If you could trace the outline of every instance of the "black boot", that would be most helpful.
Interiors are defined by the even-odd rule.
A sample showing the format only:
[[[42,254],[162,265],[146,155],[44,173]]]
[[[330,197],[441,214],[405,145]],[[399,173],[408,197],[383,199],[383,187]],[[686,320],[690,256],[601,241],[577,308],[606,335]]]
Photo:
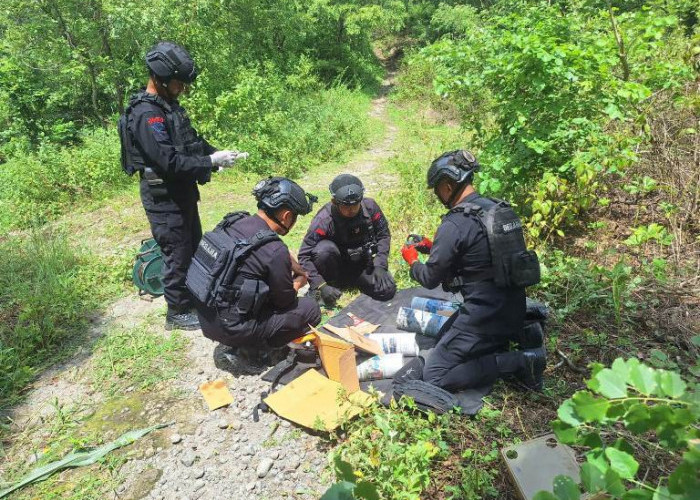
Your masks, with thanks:
[[[541,391],[543,386],[542,379],[542,375],[546,365],[546,352],[544,348],[540,347],[535,349],[529,349],[521,351],[513,351],[497,355],[496,360],[497,369],[500,375],[512,375],[520,385],[524,385],[528,389],[537,391]]]
[[[201,328],[197,314],[192,311],[179,312],[175,309],[169,307],[166,315],[165,326],[165,331],[170,331],[174,329],[187,330],[197,330]]]
[[[542,375],[546,366],[546,352],[544,347],[533,349],[529,349],[522,351],[523,361],[523,367],[515,373],[516,379],[531,390],[542,391],[543,387],[543,379]]]
[[[521,349],[535,349],[543,346],[544,336],[543,325],[538,321],[533,321],[532,323],[526,324],[520,332],[516,341]]]

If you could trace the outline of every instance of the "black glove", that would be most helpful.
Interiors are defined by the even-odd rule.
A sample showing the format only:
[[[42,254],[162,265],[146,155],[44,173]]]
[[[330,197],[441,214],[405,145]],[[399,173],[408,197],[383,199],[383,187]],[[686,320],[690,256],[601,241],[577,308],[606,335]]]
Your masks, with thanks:
[[[388,271],[388,270],[381,267],[375,267],[373,274],[373,287],[375,292],[381,295],[389,293],[393,288],[395,291],[395,284],[392,275]]]
[[[342,291],[337,288],[325,283],[319,287],[319,294],[321,299],[326,307],[334,307],[337,301],[340,297],[342,295]]]

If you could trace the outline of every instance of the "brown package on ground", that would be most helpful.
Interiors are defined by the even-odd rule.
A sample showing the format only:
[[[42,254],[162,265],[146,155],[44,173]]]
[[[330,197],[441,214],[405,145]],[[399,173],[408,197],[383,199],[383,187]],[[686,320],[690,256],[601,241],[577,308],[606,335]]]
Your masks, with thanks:
[[[343,418],[351,418],[357,415],[371,400],[371,395],[358,391],[343,398],[339,398],[342,388],[341,384],[324,377],[315,370],[308,371],[279,390],[267,397],[264,401],[273,411],[281,417],[308,428],[325,430],[329,431],[335,429]]]
[[[376,342],[365,337],[363,333],[371,333],[378,328],[378,325],[373,325],[366,322],[366,326],[362,327],[359,325],[356,327],[352,326],[346,327],[336,327],[332,325],[324,324],[324,328],[337,335],[343,339],[351,343],[360,349],[375,355],[382,356],[384,353],[380,345]]]
[[[218,379],[213,381],[204,383],[199,386],[199,389],[203,396],[211,411],[230,404],[234,401],[233,397],[227,387],[225,381],[221,379]]]
[[[359,390],[359,383],[356,366],[355,357],[355,351],[352,345],[348,343],[325,334],[313,328],[316,338],[316,343],[323,366],[330,380],[341,383],[348,393],[352,393]]]

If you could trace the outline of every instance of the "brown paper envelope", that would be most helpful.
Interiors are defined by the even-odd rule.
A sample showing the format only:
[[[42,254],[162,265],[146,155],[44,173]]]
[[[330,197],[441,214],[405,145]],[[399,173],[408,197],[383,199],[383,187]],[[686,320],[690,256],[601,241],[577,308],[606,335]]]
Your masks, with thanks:
[[[220,379],[200,384],[199,389],[211,411],[230,404],[233,403],[234,399],[229,390],[224,380]]]
[[[338,426],[342,418],[352,418],[360,412],[362,408],[371,402],[371,395],[360,391],[351,394],[345,399],[340,399],[339,395],[342,390],[342,385],[323,376],[314,370],[310,370],[263,400],[273,411],[281,417],[311,429],[320,428],[330,431]]]

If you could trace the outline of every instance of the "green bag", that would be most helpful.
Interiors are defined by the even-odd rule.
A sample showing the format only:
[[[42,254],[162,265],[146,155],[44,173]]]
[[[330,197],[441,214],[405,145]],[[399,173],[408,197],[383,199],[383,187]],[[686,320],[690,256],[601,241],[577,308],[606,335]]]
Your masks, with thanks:
[[[135,260],[132,277],[134,283],[139,290],[139,295],[149,294],[155,297],[163,295],[162,271],[162,255],[160,247],[153,238],[143,241]]]

